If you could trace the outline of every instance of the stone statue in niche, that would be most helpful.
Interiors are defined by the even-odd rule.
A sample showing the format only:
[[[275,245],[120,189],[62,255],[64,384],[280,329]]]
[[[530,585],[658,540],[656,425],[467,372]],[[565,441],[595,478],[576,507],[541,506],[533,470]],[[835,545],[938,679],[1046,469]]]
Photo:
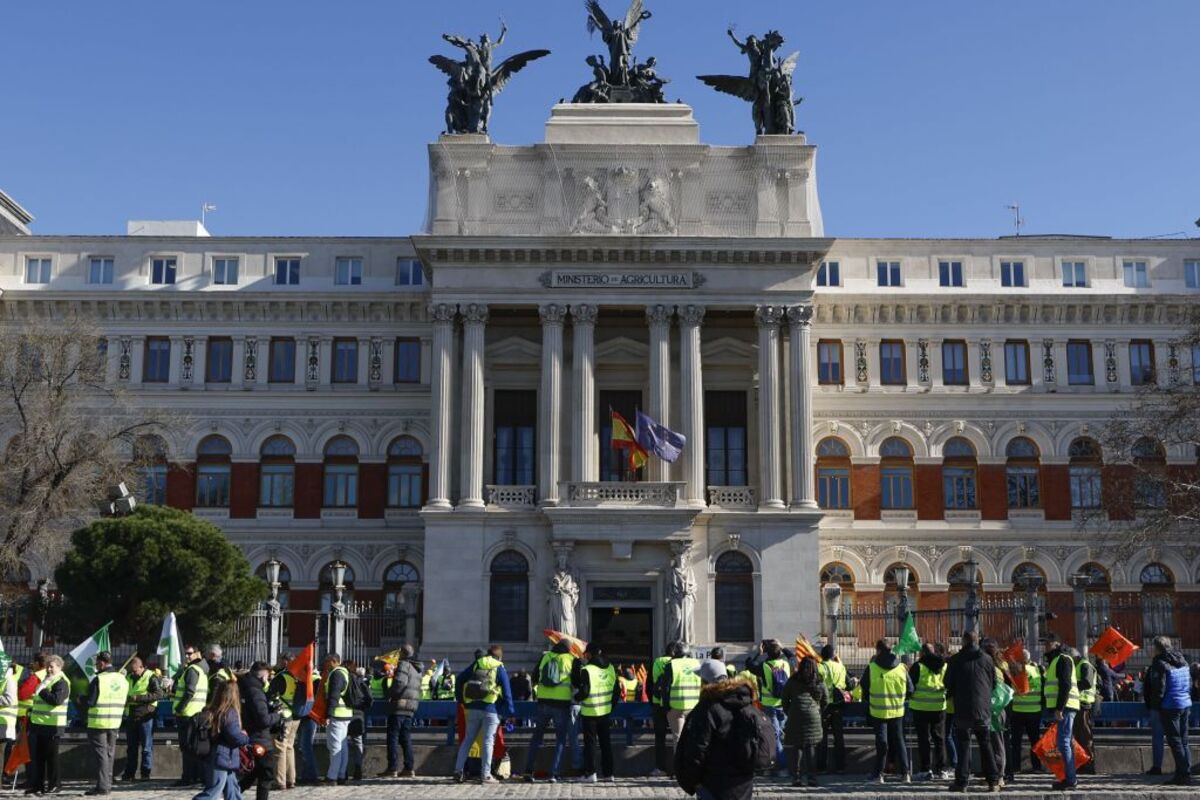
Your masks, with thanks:
[[[657,177],[652,177],[640,193],[640,218],[636,226],[636,233],[675,233],[675,225],[666,183],[664,179]]]
[[[613,233],[615,229],[609,218],[607,201],[597,180],[592,176],[584,176],[582,183],[582,196],[580,210],[571,228],[571,233]]]
[[[752,117],[757,135],[787,135],[795,133],[795,108],[802,100],[793,98],[793,76],[799,55],[797,51],[780,61],[775,54],[785,41],[779,31],[771,30],[761,38],[751,35],[744,41],[739,40],[731,27],[726,32],[735,45],[749,60],[749,73],[747,77],[724,75],[702,75],[697,78],[714,89],[749,101],[752,105]]]
[[[663,88],[668,81],[659,77],[656,72],[656,60],[652,57],[639,64],[631,52],[640,32],[641,23],[651,17],[651,12],[643,9],[643,0],[633,0],[624,17],[611,19],[596,0],[584,0],[588,15],[587,26],[589,33],[599,31],[609,51],[607,63],[603,55],[588,56],[586,61],[593,71],[593,80],[575,92],[572,103],[664,103]]]
[[[569,564],[569,549],[557,549],[556,554],[556,571],[550,581],[547,589],[549,610],[548,619],[550,627],[565,634],[573,636],[577,635],[576,609],[580,596],[579,584],[576,576]]]
[[[687,561],[690,550],[689,546],[674,547],[666,600],[666,634],[668,641],[677,641],[689,644],[694,641],[694,612],[697,584]]]

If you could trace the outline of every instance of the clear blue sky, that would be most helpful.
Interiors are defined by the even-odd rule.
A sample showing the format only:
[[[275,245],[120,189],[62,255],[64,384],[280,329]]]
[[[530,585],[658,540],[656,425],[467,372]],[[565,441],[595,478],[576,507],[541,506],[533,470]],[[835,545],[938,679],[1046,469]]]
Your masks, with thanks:
[[[547,47],[554,53],[516,76],[499,99],[491,128],[494,141],[513,145],[540,141],[551,104],[589,79],[584,57],[604,46],[586,34],[581,0],[202,0],[198,2],[59,0],[4,4],[4,123],[0,133],[0,185],[33,213],[40,233],[119,233],[129,218],[195,218],[203,199],[219,205],[209,224],[217,235],[401,235],[419,230],[426,200],[426,145],[441,130],[445,80],[425,59],[433,52],[451,53],[438,34],[495,32],[502,14],[511,29],[500,58],[524,48]],[[693,105],[706,143],[743,145],[753,139],[746,104],[702,86],[695,74],[743,71],[744,61],[724,36],[731,22],[741,35],[777,27],[800,55],[798,123],[818,147],[818,170],[827,234],[849,236],[991,236],[1011,232],[1006,204],[1020,200],[1029,231],[1141,236],[1198,231],[1191,222],[1200,216],[1200,3],[1195,0],[920,0],[913,2],[834,0],[645,0],[654,17],[645,24],[637,55],[657,55],[670,95]],[[602,0],[612,15],[624,12],[618,0]]]

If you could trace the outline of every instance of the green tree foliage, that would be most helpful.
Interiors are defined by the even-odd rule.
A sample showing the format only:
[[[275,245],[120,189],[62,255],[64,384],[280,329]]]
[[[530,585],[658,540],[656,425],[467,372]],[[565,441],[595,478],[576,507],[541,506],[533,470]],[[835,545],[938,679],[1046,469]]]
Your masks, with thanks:
[[[53,612],[62,636],[80,638],[111,619],[113,641],[130,641],[149,646],[156,644],[164,615],[175,610],[182,635],[188,640],[225,641],[235,620],[255,608],[268,594],[264,582],[254,576],[244,555],[215,525],[178,510],[154,506],[140,506],[129,516],[98,520],[72,533],[70,549],[54,574],[62,599]]]

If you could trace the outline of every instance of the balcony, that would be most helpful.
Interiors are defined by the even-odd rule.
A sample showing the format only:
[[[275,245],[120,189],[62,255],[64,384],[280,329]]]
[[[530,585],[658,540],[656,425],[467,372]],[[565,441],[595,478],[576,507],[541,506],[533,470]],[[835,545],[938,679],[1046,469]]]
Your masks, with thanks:
[[[685,483],[681,482],[564,482],[559,485],[563,506],[575,508],[627,507],[643,507],[673,509],[682,505],[682,493]]]
[[[752,509],[757,507],[756,493],[754,488],[747,486],[707,486],[708,503],[710,507],[722,509]]]
[[[537,487],[532,485],[487,485],[485,500],[488,506],[493,507],[512,509],[531,509],[537,506]]]

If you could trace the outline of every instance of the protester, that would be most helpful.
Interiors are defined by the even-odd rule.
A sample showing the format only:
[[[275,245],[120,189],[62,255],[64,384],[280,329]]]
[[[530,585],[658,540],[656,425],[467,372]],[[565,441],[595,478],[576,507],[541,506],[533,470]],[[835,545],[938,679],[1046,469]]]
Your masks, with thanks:
[[[214,686],[212,708],[206,713],[198,716],[194,721],[207,727],[211,746],[203,772],[206,778],[203,789],[192,800],[242,800],[242,793],[238,781],[238,773],[241,767],[241,748],[250,744],[250,737],[242,730],[241,701],[237,682],[230,680],[218,681]]]
[[[786,715],[784,735],[784,746],[795,748],[795,757],[793,786],[817,786],[816,745],[823,740],[822,722],[828,703],[828,691],[814,658],[810,656],[804,658],[784,686],[782,700]]]
[[[648,776],[653,778],[666,776],[672,769],[667,759],[666,748],[666,738],[669,727],[667,718],[669,706],[660,693],[660,683],[667,664],[675,657],[676,651],[682,652],[682,645],[676,642],[668,643],[665,654],[655,658],[651,665],[650,684],[647,691],[652,707],[652,721],[654,733],[654,748],[655,766]]]
[[[1158,716],[1174,761],[1174,775],[1166,784],[1173,785],[1191,785],[1191,762],[1188,738],[1188,720],[1192,700],[1191,695],[1192,683],[1190,671],[1186,658],[1172,646],[1170,639],[1164,636],[1157,636],[1153,641],[1154,656],[1145,680],[1145,703],[1152,713]]]
[[[9,663],[0,674],[0,742],[4,743],[1,766],[7,763],[12,745],[17,740],[19,712],[18,687],[23,670],[14,663]]]
[[[510,682],[513,688],[514,702],[529,702],[533,696],[533,684],[531,676],[524,670],[519,670],[510,677]]]
[[[1080,701],[1073,661],[1056,635],[1052,633],[1046,636],[1048,665],[1043,682],[1043,689],[1046,710],[1052,712],[1057,725],[1056,746],[1062,758],[1065,774],[1064,780],[1055,782],[1052,787],[1057,790],[1072,790],[1077,784],[1077,777],[1073,746],[1073,725],[1080,706]]]
[[[63,660],[60,656],[52,654],[45,657],[45,676],[40,682],[33,696],[29,714],[29,739],[30,761],[27,774],[25,794],[57,793],[61,788],[58,767],[58,755],[59,743],[67,723],[68,704],[70,695],[70,684],[63,672]]]
[[[367,728],[366,716],[373,704],[373,698],[365,669],[356,665],[353,661],[346,661],[346,668],[353,687],[353,696],[358,701],[352,705],[352,715],[348,730],[348,739],[349,751],[347,773],[349,779],[359,781],[363,780],[363,766],[365,755]]]
[[[153,765],[153,734],[159,701],[165,697],[160,680],[157,675],[146,667],[142,659],[135,655],[130,660],[128,665],[125,731],[127,743],[126,758],[121,781],[133,781],[140,763],[140,776],[143,781],[150,779]]]
[[[945,674],[947,669],[946,660],[938,654],[933,643],[926,642],[922,647],[920,658],[909,668],[909,676],[914,686],[910,707],[917,734],[918,748],[918,769],[916,777],[920,780],[943,780],[947,778],[945,763],[945,711],[946,707]]]
[[[990,730],[992,693],[995,686],[996,674],[994,663],[978,646],[977,635],[972,631],[963,632],[961,650],[949,659],[945,683],[947,695],[953,698],[954,706],[953,720],[957,758],[955,777],[950,789],[957,792],[966,792],[971,766],[971,739],[973,735],[980,752],[980,763],[990,792],[999,789],[999,776],[991,744]]]
[[[893,652],[886,640],[880,638],[875,645],[876,654],[871,660],[860,681],[863,697],[868,704],[869,716],[874,730],[875,744],[875,757],[871,778],[871,782],[884,783],[884,768],[890,755],[897,765],[904,783],[911,783],[911,771],[904,739],[904,721],[905,699],[912,695],[914,687],[905,666]]]
[[[315,756],[314,741],[319,722],[315,710],[312,710],[301,719],[297,729],[297,746],[300,752],[297,785],[318,785],[318,768]],[[319,675],[314,675],[313,686],[314,697],[323,692],[324,686]]]
[[[847,697],[848,678],[846,669],[837,656],[833,644],[825,644],[821,650],[820,675],[828,693],[828,703],[822,718],[822,736],[816,751],[816,767],[819,772],[829,770],[828,749],[828,739],[833,738],[833,760],[832,773],[843,774],[845,767],[844,715],[845,701]]]
[[[298,682],[288,669],[293,655],[286,653],[281,653],[266,691],[269,705],[277,705],[281,720],[274,733],[273,746],[275,761],[274,788],[278,790],[293,788],[297,782],[295,744],[300,721],[293,718]]]
[[[618,680],[622,690],[622,694],[621,698],[622,702],[640,702],[640,684],[635,671],[632,667],[626,666],[619,671]]]
[[[784,754],[784,738],[783,733],[786,720],[786,713],[782,697],[783,689],[791,675],[791,665],[784,655],[783,647],[779,641],[773,639],[763,642],[760,646],[762,656],[757,671],[761,692],[760,701],[763,711],[772,722],[776,736],[775,777],[785,778],[790,773]]]
[[[528,749],[524,772],[524,782],[535,782],[535,761],[538,750],[542,746],[547,728],[553,724],[555,739],[554,750],[549,777],[550,782],[555,783],[561,778],[561,764],[571,728],[572,680],[576,659],[571,652],[568,641],[564,639],[556,643],[540,657],[536,668],[537,696],[536,726]]]
[[[183,664],[179,672],[173,677],[174,683],[172,707],[178,733],[182,764],[181,778],[174,785],[178,787],[186,787],[203,783],[203,765],[193,751],[195,716],[206,707],[209,693],[208,667],[195,645],[186,645],[183,654]]]
[[[210,684],[219,681],[233,680],[235,676],[232,670],[227,667],[223,659],[223,650],[220,644],[213,643],[208,645],[205,651]]]
[[[1029,743],[1029,753],[1032,771],[1040,770],[1040,761],[1032,751],[1041,735],[1042,705],[1042,674],[1038,665],[1032,663],[1028,650],[1021,650],[1017,658],[1009,662],[1009,674],[1014,687],[1014,692],[1009,722],[1010,728],[1005,773],[1005,782],[1011,782],[1016,772],[1020,771],[1023,751],[1022,743],[1025,738]]]
[[[268,800],[271,786],[275,783],[276,771],[276,757],[273,731],[279,730],[283,720],[279,713],[271,710],[266,693],[267,681],[269,677],[269,666],[263,661],[254,661],[247,673],[233,680],[237,683],[242,705],[242,724],[254,748],[255,756],[253,770],[240,781],[243,791],[256,784],[256,800]]]
[[[387,765],[380,777],[415,778],[415,764],[411,735],[413,717],[417,709],[422,689],[421,664],[413,660],[414,652],[412,646],[406,644],[400,648],[399,659],[387,687]],[[403,750],[403,769],[398,771],[401,749]]]
[[[112,666],[112,655],[107,651],[99,651],[94,658],[96,674],[90,682],[87,695],[83,704],[88,742],[97,776],[95,786],[84,794],[90,796],[106,796],[111,794],[114,772],[113,766],[119,733],[128,695],[129,685],[125,677]]]
[[[353,709],[349,702],[350,682],[349,672],[343,665],[339,654],[331,653],[326,656],[324,664],[324,687],[326,702],[326,742],[329,760],[325,778],[321,783],[327,785],[333,783],[344,786],[347,782],[347,772],[349,764],[349,744],[347,740],[350,722],[353,717]]]
[[[769,769],[777,748],[772,725],[754,705],[758,693],[752,681],[740,676],[731,680],[713,683],[702,688],[699,701],[687,718],[676,748],[673,770],[682,789],[697,796],[698,800],[748,800],[752,799],[755,771]]]
[[[1007,707],[1012,700],[1006,699],[1011,693],[1011,688],[1005,689],[1009,686],[1008,667],[996,640],[989,638],[984,640],[982,649],[992,661],[995,672],[995,681],[991,698],[991,718],[989,728],[989,738],[997,773],[1000,777],[999,783],[1000,789],[1005,786],[1004,776],[1007,772],[1007,751],[1008,747],[1007,726]]]
[[[610,733],[610,721],[614,703],[619,702],[620,692],[615,670],[598,643],[592,642],[587,645],[582,666],[573,674],[574,698],[581,706],[580,714],[584,738],[584,760],[582,782],[595,784],[598,779],[595,760],[595,751],[598,744],[600,752],[600,765],[599,780],[611,783],[614,779],[614,767]]]
[[[510,681],[503,662],[503,648],[493,643],[486,654],[480,656],[459,675],[457,683],[466,709],[465,735],[458,751],[454,769],[454,781],[464,783],[466,762],[473,743],[482,734],[480,767],[482,785],[495,784],[496,780],[492,775],[492,760],[495,737],[502,717],[509,717],[514,713]]]
[[[682,644],[676,643],[673,658],[666,664],[659,682],[658,690],[664,705],[667,709],[667,722],[677,746],[687,714],[698,704],[702,683],[701,678],[695,673],[701,663],[696,659],[688,657]]]
[[[1093,712],[1098,696],[1098,676],[1095,668],[1088,659],[1082,657],[1078,649],[1072,648],[1070,654],[1075,662],[1075,673],[1080,699],[1080,708],[1073,731],[1074,738],[1089,758],[1089,762],[1077,771],[1082,774],[1096,774],[1096,763],[1094,747]]]
[[[1093,665],[1097,673],[1097,688],[1100,701],[1110,702],[1118,700],[1117,687],[1123,677],[1122,672],[1113,668],[1097,653],[1093,658]]]
[[[701,676],[702,684],[714,682],[718,677],[722,679],[729,677],[729,673],[724,660],[724,649],[718,646],[710,649],[707,658],[701,660],[697,673]]]

